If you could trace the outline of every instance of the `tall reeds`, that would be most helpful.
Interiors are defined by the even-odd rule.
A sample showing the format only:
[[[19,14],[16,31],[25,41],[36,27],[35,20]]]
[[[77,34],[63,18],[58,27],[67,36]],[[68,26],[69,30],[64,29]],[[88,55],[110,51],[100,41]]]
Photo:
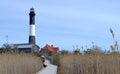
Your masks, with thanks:
[[[60,58],[60,65],[58,69],[58,74],[120,74],[120,54],[110,54],[108,55],[102,54],[96,55],[98,54],[94,55],[86,55],[88,54],[82,55],[76,55],[70,54],[72,55],[62,55]]]
[[[6,54],[0,54],[0,74],[34,74],[43,68],[42,62],[40,58],[41,57],[38,57],[32,54],[10,54],[4,53]]]

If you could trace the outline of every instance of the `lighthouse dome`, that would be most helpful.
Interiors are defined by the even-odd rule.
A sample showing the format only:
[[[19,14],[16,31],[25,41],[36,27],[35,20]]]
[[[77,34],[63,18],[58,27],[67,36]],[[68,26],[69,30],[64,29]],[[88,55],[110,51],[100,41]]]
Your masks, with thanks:
[[[34,11],[34,8],[31,8],[30,11]]]

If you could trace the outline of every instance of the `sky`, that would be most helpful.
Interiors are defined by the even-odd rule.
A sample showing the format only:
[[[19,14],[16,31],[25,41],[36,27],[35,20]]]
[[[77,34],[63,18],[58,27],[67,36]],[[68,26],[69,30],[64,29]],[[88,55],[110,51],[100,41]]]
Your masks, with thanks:
[[[19,43],[26,43],[28,42],[29,34],[29,16],[30,8],[34,7],[36,15],[35,17],[36,31],[36,42],[41,48],[45,46],[47,44],[55,46],[60,48],[60,50],[74,50],[73,46],[78,46],[79,48],[84,47],[90,47],[92,46],[92,42],[100,47],[104,50],[105,49],[110,49],[110,45],[114,43],[114,41],[110,32],[109,30],[111,27],[115,34],[115,39],[118,40],[119,45],[120,43],[120,1],[118,0],[22,0],[4,0],[0,2],[0,46],[1,46],[6,43],[7,43],[7,37],[5,36],[8,36],[8,43],[12,44]]]

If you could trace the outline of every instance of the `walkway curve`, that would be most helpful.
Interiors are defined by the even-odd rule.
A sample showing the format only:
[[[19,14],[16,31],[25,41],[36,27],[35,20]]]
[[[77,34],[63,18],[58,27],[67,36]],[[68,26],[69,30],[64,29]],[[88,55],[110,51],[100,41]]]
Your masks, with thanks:
[[[46,60],[45,58],[45,63],[44,64],[48,66],[46,67],[37,73],[35,74],[57,74],[57,66],[56,65],[52,65],[49,60]]]

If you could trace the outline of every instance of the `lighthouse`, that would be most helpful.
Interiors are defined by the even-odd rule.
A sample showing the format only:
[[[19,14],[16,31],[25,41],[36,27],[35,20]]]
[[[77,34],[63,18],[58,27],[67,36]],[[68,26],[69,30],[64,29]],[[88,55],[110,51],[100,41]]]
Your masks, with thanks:
[[[36,44],[35,37],[35,13],[34,8],[32,8],[30,9],[29,18],[29,23],[30,27],[29,32],[29,44]]]
[[[35,15],[34,8],[31,8],[29,14],[29,41],[26,43],[13,44],[10,46],[14,48],[18,48],[16,49],[17,51],[18,52],[22,52],[29,53],[34,52],[39,53],[39,51],[40,47],[36,44],[35,37]]]

